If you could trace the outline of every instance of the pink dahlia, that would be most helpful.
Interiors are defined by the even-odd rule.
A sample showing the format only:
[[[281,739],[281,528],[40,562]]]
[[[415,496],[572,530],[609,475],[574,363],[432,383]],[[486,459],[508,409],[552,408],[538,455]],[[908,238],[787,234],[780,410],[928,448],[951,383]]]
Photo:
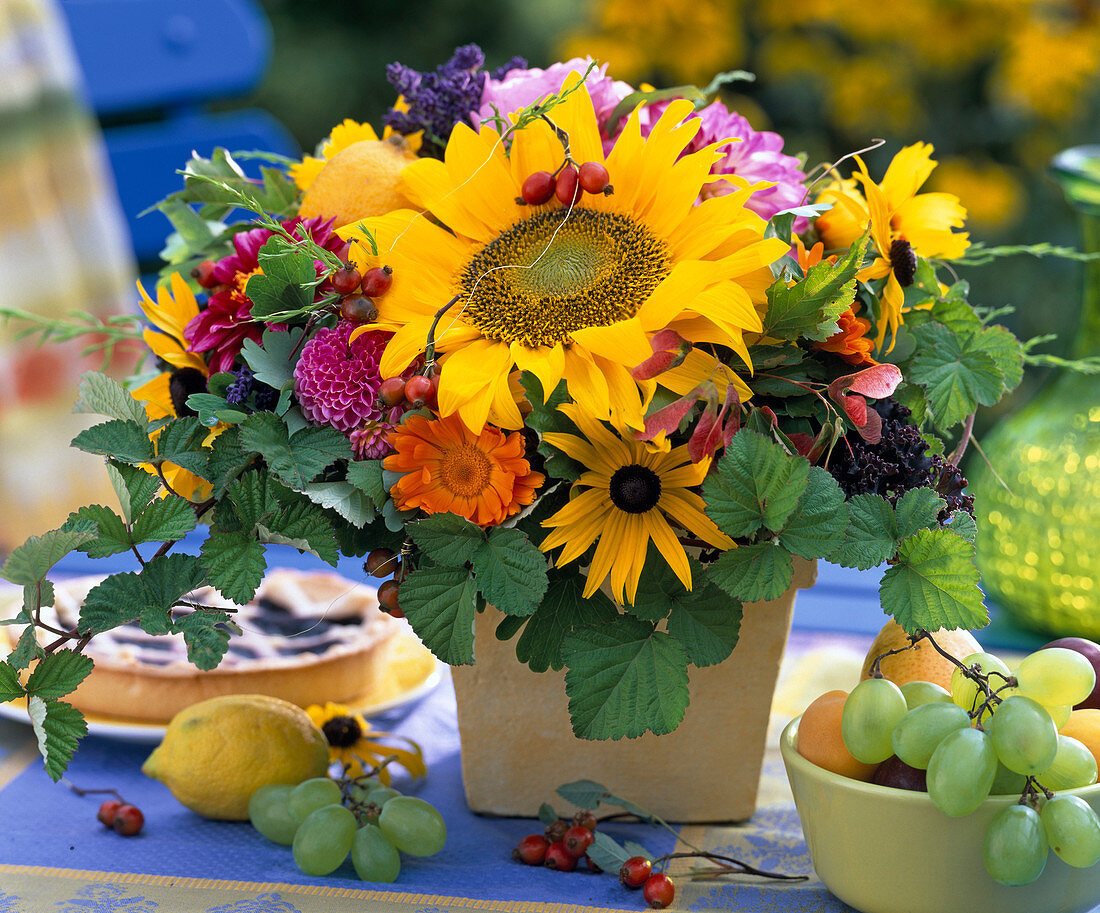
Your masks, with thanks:
[[[389,452],[380,453],[377,431],[384,437],[400,419],[403,410],[394,410],[384,405],[378,394],[382,379],[378,367],[384,349],[392,334],[379,331],[367,331],[349,343],[350,335],[357,325],[342,319],[334,328],[321,328],[304,346],[294,372],[295,392],[304,416],[314,424],[330,426],[349,435],[360,458],[376,458]]]
[[[262,273],[258,258],[259,251],[273,234],[269,229],[257,228],[233,236],[234,253],[217,261],[213,273],[216,283],[204,310],[188,323],[184,335],[192,352],[210,352],[210,373],[230,371],[247,338],[260,343],[265,324],[251,317],[252,302],[246,295],[246,285],[251,277]],[[345,253],[346,243],[332,232],[332,220],[325,221],[319,217],[306,220],[296,217],[282,222],[283,227],[301,239],[307,231],[317,244],[341,256]],[[331,289],[326,282],[315,289],[315,301]],[[314,261],[318,277],[330,269],[320,261]]]

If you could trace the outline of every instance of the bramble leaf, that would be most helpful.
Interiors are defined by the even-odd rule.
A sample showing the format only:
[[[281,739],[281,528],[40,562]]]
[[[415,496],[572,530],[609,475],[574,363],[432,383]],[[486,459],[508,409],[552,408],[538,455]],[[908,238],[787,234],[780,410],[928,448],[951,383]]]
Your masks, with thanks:
[[[463,568],[429,567],[414,571],[401,583],[400,598],[401,607],[413,629],[427,647],[439,658],[451,665],[466,665],[474,662],[474,627],[476,612],[476,587],[470,573]]]
[[[79,383],[77,400],[73,408],[73,412],[99,414],[111,418],[135,423],[144,428],[147,419],[144,408],[122,385],[119,381],[106,374],[95,371],[88,371],[83,374]]]
[[[87,655],[69,650],[59,650],[42,658],[29,677],[26,684],[26,691],[43,699],[52,699],[59,698],[74,691],[92,670],[93,662]]]
[[[20,682],[17,670],[6,661],[0,660],[0,703],[5,703],[25,695],[24,688]]]
[[[201,560],[211,585],[217,588],[226,598],[243,605],[252,599],[266,569],[266,561],[262,544],[247,533],[213,531],[201,547]]]
[[[380,511],[388,498],[388,489],[384,483],[382,465],[380,460],[354,460],[348,464],[346,480],[368,496],[376,509]]]
[[[252,414],[239,426],[243,448],[263,454],[272,472],[292,488],[298,488],[311,481],[329,465],[339,459],[351,459],[352,455],[348,439],[333,428],[311,426],[299,430],[291,435],[284,421],[278,416],[268,411]]]
[[[976,336],[960,338],[947,328],[937,323],[918,328],[919,345],[906,373],[907,379],[924,387],[936,426],[943,429],[952,427],[974,412],[979,404],[989,406],[997,402],[1005,389],[1005,379],[992,355],[982,350]]]
[[[821,467],[811,467],[807,486],[797,506],[779,535],[779,541],[788,551],[807,559],[822,558],[834,551],[843,539],[849,518],[849,512],[843,493],[834,477]]]
[[[170,496],[152,501],[141,512],[133,526],[132,536],[135,543],[158,541],[177,541],[196,528],[197,522],[195,513],[190,503],[183,499]]]
[[[264,319],[280,313],[302,311],[312,304],[314,296],[313,288],[317,275],[312,256],[280,236],[273,236],[260,248],[258,259],[262,272],[254,275],[249,279],[245,291],[252,303],[251,315],[255,319]]]
[[[123,463],[136,464],[154,461],[154,451],[153,444],[142,427],[132,422],[117,419],[93,426],[80,432],[71,442],[71,446],[89,453],[103,455]]]
[[[535,611],[546,592],[548,584],[548,568],[546,556],[518,530],[497,527],[491,531],[486,541],[482,542],[474,554],[472,561],[477,588],[490,603],[506,614],[527,616]]]
[[[44,760],[46,771],[53,781],[57,782],[68,768],[79,741],[87,732],[87,724],[79,711],[67,703],[55,700],[46,700],[33,694],[28,700],[28,710],[40,752]]]
[[[944,500],[932,489],[927,486],[908,490],[898,500],[895,507],[895,538],[901,541],[919,530],[938,527],[938,515],[946,506]]]
[[[35,585],[46,577],[52,567],[69,552],[93,540],[97,534],[97,528],[95,524],[86,520],[79,520],[39,536],[28,538],[24,543],[13,550],[0,569],[0,577],[20,586]]]
[[[782,547],[768,542],[732,548],[722,553],[709,569],[710,578],[726,592],[743,602],[767,601],[777,598],[789,587],[793,578],[793,566],[790,553]]]
[[[463,567],[473,560],[474,554],[486,543],[486,536],[482,529],[461,516],[449,513],[436,513],[420,521],[409,524],[408,531],[415,544],[436,564],[448,567]]]
[[[893,556],[897,549],[896,522],[892,505],[879,495],[867,493],[854,496],[848,500],[849,521],[843,542],[828,556],[830,560],[842,566],[867,570],[880,565]]]
[[[81,545],[79,550],[88,554],[92,558],[100,558],[123,552],[128,551],[133,541],[130,533],[121,517],[103,505],[87,505],[70,514],[66,522],[66,526],[84,521],[96,524],[97,536]],[[185,504],[187,511],[193,515],[193,511]]]
[[[187,650],[188,660],[199,669],[206,671],[216,668],[227,650],[230,633],[226,626],[230,621],[230,616],[222,611],[203,609],[182,616],[173,622],[172,630],[183,635]]]

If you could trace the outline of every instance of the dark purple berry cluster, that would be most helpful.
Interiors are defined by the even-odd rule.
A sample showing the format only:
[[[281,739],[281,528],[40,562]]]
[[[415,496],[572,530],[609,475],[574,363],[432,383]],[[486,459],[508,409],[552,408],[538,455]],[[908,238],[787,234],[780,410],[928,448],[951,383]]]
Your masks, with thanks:
[[[253,372],[247,365],[240,365],[230,372],[237,378],[226,390],[224,395],[227,402],[233,405],[247,406],[249,397],[253,395],[253,408],[257,411],[266,411],[273,410],[278,403],[279,391],[260,381],[255,380]]]
[[[958,468],[939,455],[929,456],[927,442],[910,422],[911,411],[889,398],[870,404],[882,418],[882,437],[878,444],[867,443],[856,433],[851,433],[834,449],[829,468],[848,498],[858,494],[872,493],[882,496],[893,504],[906,492],[914,488],[931,487],[946,501],[946,507],[940,517],[941,523],[953,512],[961,510],[973,514],[973,498],[965,493],[967,481]]]
[[[454,126],[459,122],[472,125],[469,113],[479,108],[487,74],[501,80],[510,70],[527,68],[524,58],[516,57],[490,74],[483,70],[484,54],[475,43],[456,48],[452,58],[433,72],[420,72],[397,62],[387,66],[387,79],[408,105],[408,111],[390,110],[383,118],[385,124],[405,136],[423,130],[427,146],[436,146],[447,141]]]

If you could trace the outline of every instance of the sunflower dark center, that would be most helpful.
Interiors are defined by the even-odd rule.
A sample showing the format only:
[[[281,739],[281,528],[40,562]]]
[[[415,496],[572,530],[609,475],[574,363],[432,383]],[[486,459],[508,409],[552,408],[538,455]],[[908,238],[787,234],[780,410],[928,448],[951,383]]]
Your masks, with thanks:
[[[889,250],[891,265],[895,276],[902,287],[908,287],[913,283],[917,266],[917,257],[910,243],[901,237],[892,242]]]
[[[665,277],[670,267],[666,244],[630,216],[577,207],[567,216],[564,210],[543,211],[515,224],[479,251],[460,273],[459,294],[464,300],[464,316],[487,337],[532,346],[550,346],[568,341],[572,332],[586,327],[606,326],[631,317]]]
[[[362,729],[358,721],[348,716],[336,716],[323,723],[322,731],[330,746],[341,748],[348,748],[355,744],[363,735]]]
[[[184,367],[173,370],[169,378],[169,394],[177,417],[195,416],[199,413],[185,404],[187,399],[192,393],[202,393],[207,391],[207,380],[204,374],[196,368]]]
[[[616,470],[610,479],[609,492],[612,503],[619,509],[625,512],[637,514],[644,513],[654,508],[660,499],[661,483],[659,476],[651,469],[635,464],[623,466]]]

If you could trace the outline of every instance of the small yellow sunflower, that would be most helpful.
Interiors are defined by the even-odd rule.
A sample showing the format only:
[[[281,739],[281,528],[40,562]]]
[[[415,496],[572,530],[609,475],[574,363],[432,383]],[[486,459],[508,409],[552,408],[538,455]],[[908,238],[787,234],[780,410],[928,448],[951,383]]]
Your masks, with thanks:
[[[669,326],[693,343],[715,343],[734,350],[749,363],[743,332],[759,332],[771,264],[788,251],[783,241],[764,238],[765,221],[743,205],[757,186],[735,179],[738,191],[694,205],[719,151],[716,145],[682,156],[699,127],[689,101],[673,101],[645,139],[635,114],[606,160],[591,99],[582,85],[551,111],[555,125],[567,134],[573,160],[606,164],[613,194],[585,194],[573,208],[556,201],[532,207],[515,202],[527,177],[537,171],[556,172],[564,161],[563,145],[549,125],[539,120],[514,135],[508,155],[497,132],[484,124],[479,132],[458,124],[448,142],[445,161],[421,158],[401,174],[408,195],[431,216],[403,210],[341,229],[340,236],[361,241],[364,228],[377,238],[379,257],[370,257],[362,244],[353,244],[352,255],[362,270],[383,262],[393,268],[393,285],[379,300],[377,328],[395,333],[379,365],[384,377],[398,373],[424,349],[438,310],[455,298],[435,329],[436,353],[442,353],[439,406],[442,416],[457,414],[474,431],[491,422],[507,429],[521,428],[522,418],[508,390],[508,378],[515,368],[536,374],[547,397],[564,378],[570,398],[595,417],[640,430],[656,383],[634,381],[629,371],[652,355],[651,336]],[[573,74],[565,84],[567,90],[580,78]]]
[[[420,745],[412,740],[386,732],[372,730],[370,724],[360,715],[339,704],[327,702],[323,705],[312,705],[305,710],[313,723],[321,730],[329,744],[330,761],[339,762],[349,777],[362,776],[370,768],[376,767],[391,755],[414,777],[424,777],[427,771]],[[388,765],[377,772],[378,779],[385,785],[390,785],[391,777]],[[410,748],[401,748],[382,743],[377,739],[394,739],[406,743]]]
[[[653,452],[641,442],[621,437],[572,404],[563,404],[560,409],[573,421],[584,436],[548,432],[543,439],[588,467],[573,485],[571,502],[541,524],[554,529],[539,547],[544,551],[565,546],[555,562],[560,566],[582,556],[597,539],[583,596],[588,599],[609,576],[612,592],[618,601],[634,602],[649,544],[651,540],[687,589],[693,588],[688,557],[670,522],[708,544],[724,550],[735,545],[705,514],[703,498],[692,489],[703,482],[711,460],[691,464],[686,445],[663,452]]]
[[[969,246],[968,234],[953,231],[965,224],[966,210],[955,195],[941,192],[917,193],[938,164],[930,157],[934,147],[926,143],[916,143],[899,151],[890,164],[880,185],[872,180],[862,159],[856,158],[859,169],[853,177],[863,186],[863,196],[847,181],[845,186],[829,189],[820,195],[819,202],[834,202],[834,207],[817,219],[816,226],[829,249],[848,247],[870,225],[876,258],[856,275],[861,282],[885,278],[877,329],[876,345],[881,351],[887,332],[891,334],[891,349],[898,327],[902,324],[903,288],[896,268],[907,269],[901,264],[914,256],[950,259],[961,257]]]

